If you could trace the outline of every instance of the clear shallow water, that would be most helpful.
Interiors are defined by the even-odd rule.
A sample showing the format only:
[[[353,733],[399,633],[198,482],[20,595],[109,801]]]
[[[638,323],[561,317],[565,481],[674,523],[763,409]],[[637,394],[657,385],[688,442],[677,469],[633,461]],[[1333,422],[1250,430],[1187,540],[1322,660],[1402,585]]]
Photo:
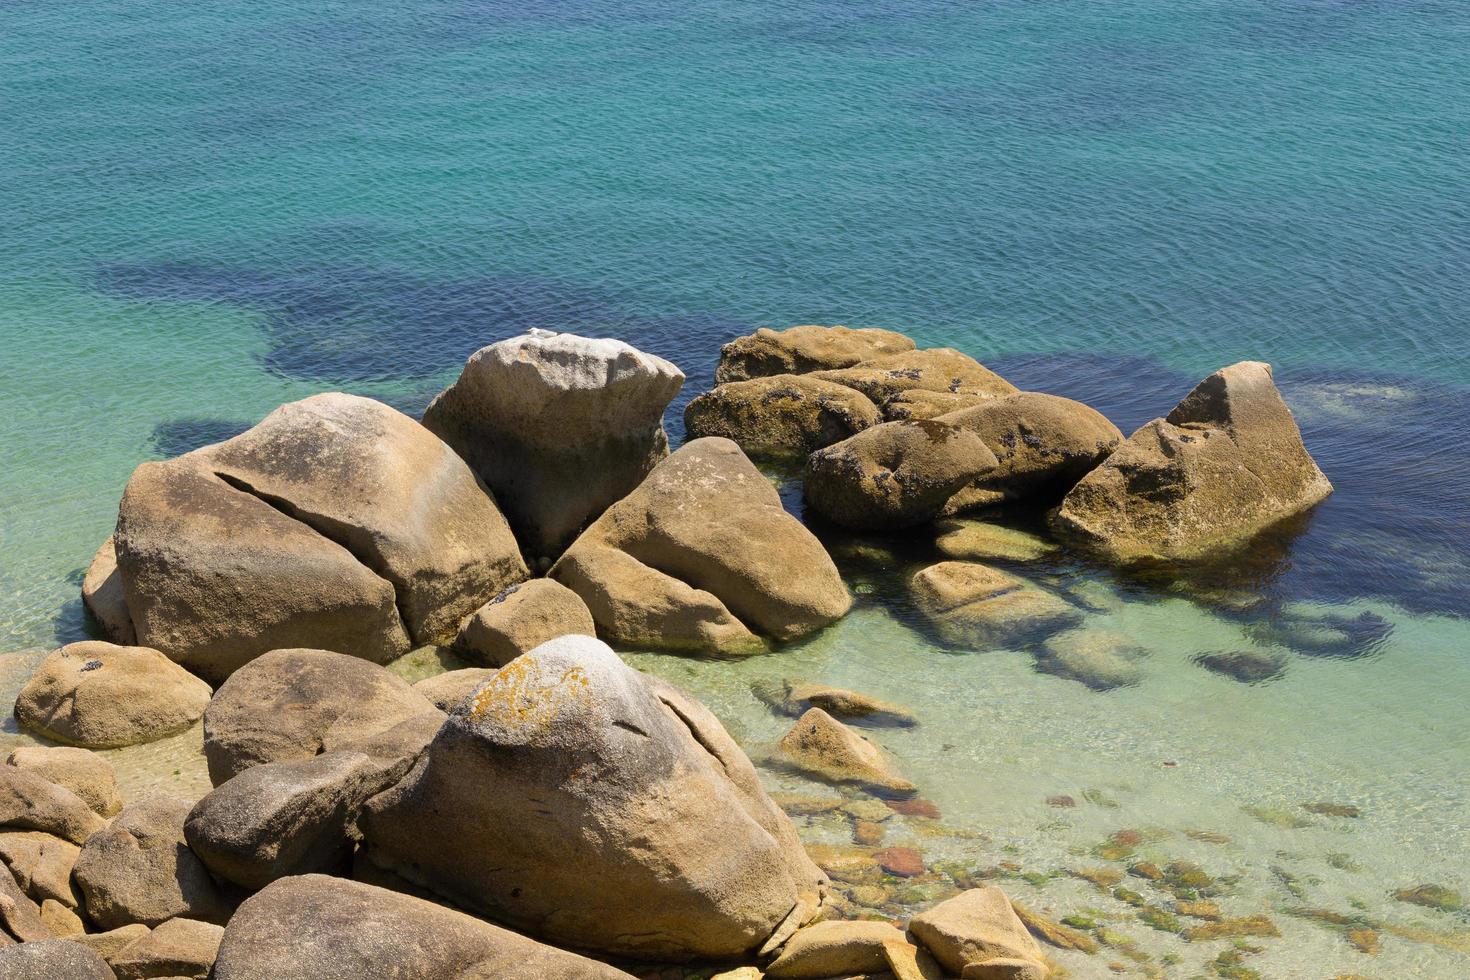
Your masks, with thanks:
[[[324,389],[351,389],[417,412],[473,348],[533,325],[620,336],[678,362],[691,377],[683,401],[708,387],[719,342],[757,326],[821,321],[889,326],[972,353],[1020,385],[1083,398],[1128,430],[1166,411],[1201,375],[1241,357],[1269,359],[1336,494],[1298,528],[1241,562],[1181,581],[1129,581],[1064,558],[1028,574],[1117,594],[1087,626],[1123,630],[1152,651],[1138,687],[1104,694],[1032,670],[1026,652],[944,653],[910,626],[895,578],[880,576],[854,618],[803,646],[737,665],[639,656],[638,663],[691,685],[754,747],[782,727],[747,691],[752,679],[789,675],[849,683],[910,705],[922,726],[879,736],[945,813],[944,824],[986,832],[985,865],[1010,846],[1025,869],[1049,870],[1123,826],[1170,828],[1162,857],[1208,848],[1178,833],[1203,826],[1235,841],[1196,858],[1212,871],[1243,874],[1235,911],[1297,904],[1270,866],[1318,877],[1309,901],[1342,910],[1353,897],[1384,917],[1464,934],[1465,920],[1392,902],[1387,891],[1432,879],[1468,892],[1470,632],[1470,224],[1464,158],[1470,139],[1470,9],[1453,2],[1095,2],[686,5],[586,2],[36,4],[0,2],[0,285],[0,649],[36,650],[86,634],[75,590],[133,465],[228,435],[282,402]],[[1353,951],[1336,932],[1276,913],[1285,936],[1246,961],[1267,976],[1464,976],[1466,953],[1389,934],[1376,958]],[[1393,628],[1359,657],[1311,657],[1288,646],[1303,612],[1374,611]],[[1194,654],[1257,642],[1290,654],[1284,677],[1245,687],[1192,664]],[[1293,829],[1262,823],[1240,805],[1290,809],[1319,798],[1361,805],[1364,817]],[[1219,950],[1134,926],[1146,949],[1185,956],[1170,975],[1195,976]],[[1051,881],[1029,898],[1063,913],[1101,900],[1079,881]],[[136,753],[138,785],[174,777],[160,754]],[[1,695],[12,696],[25,658],[5,659]],[[1118,811],[1082,802],[1090,786],[1118,800]],[[1102,958],[1070,957],[1079,976],[1102,973]],[[1341,851],[1365,870],[1345,873],[1321,863]],[[1058,792],[1078,798],[1071,811],[1043,805]],[[982,845],[924,838],[926,851]]]

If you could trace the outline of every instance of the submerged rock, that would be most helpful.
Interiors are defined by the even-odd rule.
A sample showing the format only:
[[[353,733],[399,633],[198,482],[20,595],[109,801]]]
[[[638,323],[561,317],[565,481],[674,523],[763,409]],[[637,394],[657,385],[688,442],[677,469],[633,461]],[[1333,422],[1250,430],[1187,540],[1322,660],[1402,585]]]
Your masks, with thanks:
[[[657,467],[637,490],[607,510],[573,545],[549,573],[581,596],[591,611],[599,635],[610,642],[645,649],[679,649],[704,652],[750,652],[759,646],[756,634],[784,641],[810,633],[847,613],[852,601],[830,557],[811,533],[783,509],[778,493],[732,441],[709,437],[689,442]]]
[[[425,427],[384,404],[335,392],[283,405],[246,433],[170,461],[139,466],[125,491],[116,537],[119,568],[140,642],[157,647],[216,682],[253,657],[274,648],[308,646],[345,652],[381,662],[417,643],[447,639],[466,615],[527,572],[506,521],[464,460]]]
[[[82,585],[82,597],[85,606],[102,629],[104,637],[112,643],[130,646],[136,644],[136,633],[132,623],[121,576],[118,572],[114,537],[110,535],[99,548],[85,574]]]
[[[14,714],[23,725],[54,741],[91,748],[111,748],[153,741],[186,730],[201,717],[212,693],[209,686],[155,650],[144,647],[125,647],[99,641],[85,641],[64,646],[49,655],[19,693]]]
[[[764,793],[748,760],[707,709],[670,685],[630,669],[599,640],[573,636],[553,641],[505,666],[451,716],[408,778],[369,803],[361,822],[371,860],[456,902],[553,942],[622,955],[660,959],[741,958],[795,928],[815,914],[826,880],[805,855],[789,820]]]
[[[780,713],[796,717],[813,707],[819,707],[836,718],[907,727],[917,724],[917,719],[907,709],[856,691],[818,684],[787,680],[779,682],[753,685],[752,690],[758,698]]]
[[[498,668],[547,641],[566,635],[595,635],[596,625],[584,601],[574,592],[554,579],[538,578],[508,588],[483,605],[465,622],[454,645],[455,651],[467,658]]]
[[[507,930],[437,904],[361,883],[316,874],[280,879],[244,902],[225,928],[211,976],[215,980],[313,980],[391,977],[395,980],[533,980],[555,977],[567,980],[631,980],[629,975],[604,964],[545,946]]]
[[[998,887],[982,886],[961,893],[914,917],[909,924],[909,934],[951,972],[959,975],[967,966],[1000,958],[1012,958],[1040,964],[1042,954],[1039,946],[1018,917],[1006,895]]]
[[[810,455],[804,473],[804,494],[812,508],[834,524],[861,529],[897,529],[928,522],[938,515],[953,494],[995,465],[994,456],[977,435],[935,420],[885,422]]]
[[[1139,664],[1147,655],[1145,650],[1126,635],[1110,631],[1085,628],[1066,630],[1046,640],[1035,662],[1038,670],[1075,680],[1095,690],[1104,691],[1137,684],[1143,678]]]
[[[1273,382],[1269,364],[1242,361],[1206,378],[1167,415],[1141,428],[1069,492],[1054,520],[1057,528],[1116,560],[1163,559],[1193,560],[1237,548],[1260,531],[1313,506],[1331,493],[1332,488],[1303,445],[1298,427]]]
[[[231,907],[204,866],[186,844],[183,827],[192,805],[187,800],[161,797],[128,805],[109,827],[88,837],[75,864],[74,877],[82,892],[87,916],[104,930],[139,922],[152,927],[177,916],[221,922],[228,918]]]
[[[895,927],[885,922],[832,920],[815,923],[798,930],[785,945],[779,956],[766,967],[764,975],[774,978],[829,978],[865,973],[877,973],[888,969],[883,945],[887,942],[903,942],[903,934]]]
[[[832,783],[849,783],[884,792],[911,796],[918,788],[899,772],[896,763],[883,749],[833,718],[820,708],[813,707],[805,713],[780,741],[777,756],[779,761],[804,773]]]
[[[672,364],[620,341],[537,330],[484,347],[469,357],[458,379],[435,398],[424,413],[424,425],[457,451],[493,491],[528,555],[555,559],[585,525],[634,489],[669,451],[662,420],[664,410],[683,385],[684,374]]]
[[[861,392],[876,403],[881,404],[900,393],[918,389],[943,392],[985,395],[998,397],[1015,393],[1016,388],[969,356],[951,348],[936,348],[900,352],[865,360],[849,368],[816,372],[812,377],[842,384]]]
[[[1462,895],[1456,890],[1442,885],[1429,883],[1393,892],[1393,897],[1400,901],[1442,911],[1457,911],[1465,906]]]
[[[976,520],[955,519],[939,522],[934,530],[939,533],[934,544],[942,554],[952,559],[979,561],[996,560],[1022,562],[1038,560],[1058,550],[1056,544],[1030,532]]]
[[[1251,684],[1263,682],[1280,676],[1285,671],[1286,659],[1282,654],[1267,651],[1244,649],[1245,650],[1211,652],[1199,655],[1194,659],[1198,664],[1216,673],[1230,677],[1242,683]]]
[[[239,670],[220,688],[204,715],[204,750],[212,782],[217,786],[245,769],[262,763],[308,759],[321,752],[348,747],[352,741],[385,732],[399,724],[436,710],[431,702],[399,676],[379,666],[351,656],[319,650],[273,650]]]
[[[778,331],[762,327],[753,334],[741,337],[724,345],[715,374],[716,383],[722,384],[775,375],[797,374],[850,367],[864,361],[915,349],[914,341],[900,333],[874,328],[850,328],[843,326],[800,325]]]
[[[1049,503],[1064,496],[1073,486],[1113,452],[1123,440],[1122,433],[1109,420],[1085,404],[1057,396],[1034,392],[1020,392],[941,416],[939,420],[978,434],[995,456],[998,464],[955,495],[948,508],[952,512],[1004,502]]]
[[[1356,615],[1332,612],[1322,613],[1302,612],[1288,608],[1283,613],[1249,627],[1250,636],[1257,642],[1283,645],[1307,656],[1352,659],[1372,654],[1393,631],[1393,623],[1368,609]]]
[[[71,747],[22,746],[13,750],[7,760],[8,765],[33,772],[73,792],[101,817],[111,817],[123,807],[112,765],[101,755],[86,749]]]
[[[920,570],[909,581],[917,607],[945,642],[956,647],[978,649],[996,645],[1019,643],[1027,639],[1076,624],[1081,618],[1080,610],[1060,598],[1017,577],[977,562],[945,561]]]
[[[865,395],[839,384],[799,375],[780,375],[724,384],[692,400],[685,410],[686,430],[691,438],[715,436],[731,439],[753,458],[782,459],[804,459],[809,453],[849,437],[882,421],[878,409]]]

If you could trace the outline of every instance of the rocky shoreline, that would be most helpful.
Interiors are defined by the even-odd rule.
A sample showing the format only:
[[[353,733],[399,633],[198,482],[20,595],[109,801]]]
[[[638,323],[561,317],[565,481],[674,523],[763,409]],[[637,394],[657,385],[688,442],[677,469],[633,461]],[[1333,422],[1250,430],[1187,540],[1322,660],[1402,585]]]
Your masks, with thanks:
[[[846,615],[853,599],[823,541],[789,513],[752,458],[800,465],[809,512],[855,534],[931,528],[948,560],[919,569],[908,582],[913,611],[956,650],[1033,643],[1039,667],[1099,689],[1130,683],[1129,644],[1079,635],[1073,598],[1031,584],[986,562],[1056,546],[976,517],[997,506],[1049,507],[1051,527],[1067,546],[1116,563],[1163,563],[1227,553],[1330,493],[1263,364],[1242,361],[1204,379],[1170,414],[1127,437],[1085,404],[1016,388],[961,352],[924,349],[893,331],[798,327],[743,336],[723,348],[715,387],[687,407],[688,443],[670,454],[662,415],[684,380],[679,368],[620,342],[538,331],[479,350],[419,423],[374,400],[333,393],[287,404],[238,437],[136,470],[123,496],[115,535],[97,552],[82,594],[107,640],[73,644],[49,655],[16,702],[19,723],[65,748],[19,750],[0,771],[0,838],[25,837],[6,851],[0,965],[17,976],[347,977],[386,972],[405,977],[629,976],[653,962],[718,964],[729,976],[1038,978],[1061,972],[1040,946],[1097,950],[1097,938],[1012,903],[993,882],[927,868],[917,852],[893,846],[868,858],[803,848],[790,815],[828,804],[772,799],[719,719],[682,690],[625,665],[613,648],[745,657],[815,633]],[[850,790],[835,803],[859,844],[880,844],[885,820],[930,817],[920,791],[879,744],[882,725],[921,726],[924,719],[856,691],[790,682],[760,696],[794,724],[766,762]],[[163,739],[202,720],[212,791],[199,800],[121,800],[99,749]],[[875,877],[929,882],[929,906],[903,924],[866,911],[859,889],[880,889]],[[410,685],[380,665],[429,643],[478,665]],[[1201,916],[1210,937],[1259,935],[1271,925]],[[1177,907],[1154,918],[1210,911],[1163,870]]]

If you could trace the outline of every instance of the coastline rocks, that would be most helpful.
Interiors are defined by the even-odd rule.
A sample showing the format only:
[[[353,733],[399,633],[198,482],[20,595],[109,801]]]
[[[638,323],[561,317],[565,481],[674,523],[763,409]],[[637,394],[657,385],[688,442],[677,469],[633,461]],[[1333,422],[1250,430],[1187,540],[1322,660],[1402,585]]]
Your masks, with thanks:
[[[1138,665],[1147,653],[1126,635],[1087,628],[1065,630],[1047,639],[1035,661],[1037,670],[1077,681],[1094,690],[1103,691],[1137,684],[1143,675]]]
[[[918,788],[899,772],[895,762],[883,749],[836,720],[821,708],[813,707],[804,713],[778,744],[777,759],[785,765],[827,782],[855,784],[879,792],[900,795],[912,795]]]
[[[843,326],[800,325],[778,331],[770,328],[760,328],[753,334],[740,337],[722,346],[720,359],[715,374],[716,384],[723,384],[772,375],[803,374],[815,371],[850,367],[864,361],[915,349],[914,341],[900,333],[876,328],[850,328]]]
[[[792,681],[788,679],[777,683],[752,685],[752,691],[757,697],[778,712],[796,717],[813,707],[819,707],[833,717],[852,720],[860,720],[868,723],[909,727],[917,724],[917,719],[905,708],[856,691],[817,684]]]
[[[71,940],[48,939],[0,947],[0,975],[9,980],[116,980],[115,974],[101,957],[86,946]]]
[[[193,806],[184,825],[184,835],[190,848],[213,874],[253,891],[285,876],[332,871],[347,865],[356,839],[356,821],[362,804],[401,777],[406,769],[385,769],[360,753],[337,751],[298,761],[269,763],[254,766],[225,781]]]
[[[951,496],[995,465],[995,457],[976,434],[933,420],[885,422],[810,455],[803,475],[806,500],[821,515],[836,524],[859,529],[896,529],[924,523],[938,515]]]
[[[0,828],[37,831],[55,836],[79,845],[85,842],[90,835],[106,826],[106,822],[72,791],[52,782],[36,772],[13,766],[0,766]]]
[[[166,462],[145,462],[133,472],[123,496],[116,533],[118,563],[139,642],[168,651],[171,658],[216,684],[262,652],[282,647],[307,646],[339,649],[379,663],[406,652],[411,644],[398,613],[393,586],[362,564],[343,546],[323,536],[258,497],[231,486],[212,472],[203,459],[192,454]]]
[[[377,665],[348,655],[319,650],[274,650],[250,662],[224,683],[204,713],[204,750],[211,780],[216,786],[252,766],[263,763],[307,759],[320,753],[348,747],[349,742],[389,731],[401,723],[435,710],[433,704],[402,678]]]
[[[783,641],[805,635],[843,616],[852,602],[833,562],[814,535],[783,509],[778,492],[731,440],[708,438],[692,440],[659,464],[638,489],[609,509],[576,541],[549,574],[579,594],[589,607],[601,638],[631,647],[719,652],[747,652],[756,647],[755,633]]]
[[[909,924],[909,934],[930,952],[950,973],[959,974],[972,964],[999,959],[1019,959],[1039,964],[1042,959],[1041,949],[1014,911],[1009,900],[1001,890],[993,886],[983,886],[968,890],[929,909],[913,918]]]
[[[55,741],[91,748],[109,748],[150,742],[185,730],[200,718],[211,697],[210,687],[154,649],[92,641],[69,644],[49,654],[18,695],[14,710],[19,723]]]
[[[553,579],[538,578],[507,588],[477,610],[465,623],[454,645],[455,652],[498,668],[551,639],[570,634],[595,635],[596,625],[585,603],[576,593]]]
[[[101,817],[109,817],[121,810],[123,804],[118,790],[115,773],[110,763],[103,757],[89,750],[73,747],[22,746],[13,750],[7,760],[8,765],[35,773],[73,792]]]
[[[23,943],[53,938],[53,933],[43,920],[38,905],[25,895],[18,883],[8,869],[0,868],[0,946],[12,941]]]
[[[1075,625],[1082,619],[1081,611],[1066,601],[1015,576],[983,564],[948,560],[920,570],[910,580],[910,588],[918,609],[945,642],[956,647],[978,649],[993,645],[1018,643],[1036,635]]]
[[[85,606],[101,628],[106,639],[114,643],[131,646],[136,644],[136,634],[132,622],[121,577],[118,572],[114,537],[109,536],[98,549],[85,574],[82,585],[82,597]]]
[[[80,850],[79,846],[54,835],[33,831],[0,831],[0,862],[8,869],[16,884],[30,900],[40,906],[51,900],[70,910],[76,910],[80,904],[79,896],[73,889],[71,875]]]
[[[314,980],[391,977],[395,980],[532,980],[554,977],[569,980],[631,980],[629,975],[604,964],[543,945],[489,923],[427,901],[366,884],[320,875],[307,875],[279,880],[245,901],[225,928],[211,976],[215,980]]]
[[[1273,382],[1269,365],[1258,362],[1239,362],[1206,378],[1167,415],[1139,429],[1068,493],[1053,521],[1056,528],[1115,560],[1125,562],[1149,559],[1192,560],[1238,547],[1255,534],[1318,503],[1333,489],[1304,446],[1297,425]]]
[[[413,684],[413,689],[429,700],[439,710],[448,712],[470,695],[487,679],[496,672],[496,668],[464,668],[435,675]]]
[[[83,895],[87,916],[103,930],[140,922],[150,928],[177,916],[222,922],[229,916],[230,907],[204,866],[186,845],[183,826],[192,804],[185,799],[159,797],[131,804],[106,828],[86,839],[74,869],[74,878]]]
[[[185,918],[176,918],[166,921],[110,959],[109,963],[118,980],[146,980],[152,978],[204,980],[215,960],[224,929],[216,924]]]
[[[765,976],[773,978],[831,978],[866,973],[879,973],[888,969],[883,945],[888,942],[903,942],[903,934],[887,922],[830,920],[816,923],[800,928],[787,942],[776,959],[765,968]]]
[[[1114,451],[1123,440],[1123,435],[1107,418],[1085,404],[1057,396],[1035,392],[1019,392],[942,416],[938,420],[976,433],[996,456],[997,465],[955,496],[950,505],[950,512],[1011,501],[1048,502],[1059,498]]]
[[[749,761],[706,708],[671,686],[633,670],[596,639],[571,635],[546,644],[503,668],[453,713],[407,779],[367,803],[361,822],[370,860],[454,901],[551,942],[610,953],[658,959],[737,958],[755,951],[781,930],[793,930],[816,914],[826,880],[804,853],[789,820],[766,796]]]
[[[927,389],[911,389],[891,395],[881,406],[884,420],[891,421],[913,419],[932,419],[982,404],[998,396],[990,394],[970,392],[932,391]]]
[[[907,351],[870,359],[848,368],[815,372],[811,377],[844,385],[861,392],[876,404],[882,404],[895,395],[912,390],[922,390],[998,397],[1015,393],[1016,388],[971,357],[951,348],[934,348]]]
[[[378,401],[331,392],[281,406],[246,433],[196,452],[220,478],[264,501],[346,549],[369,571],[390,583],[403,624],[414,643],[421,644],[451,637],[462,619],[503,588],[528,574],[507,522],[465,461],[420,423]]]
[[[457,451],[492,490],[527,554],[554,559],[587,523],[634,488],[669,451],[661,416],[685,379],[675,365],[618,341],[535,330],[485,347],[470,356],[457,380],[434,399],[425,412],[423,424]]]
[[[801,459],[816,450],[840,441],[882,421],[878,409],[866,396],[846,386],[800,375],[779,375],[723,384],[689,402],[684,415],[688,437],[725,437],[737,443],[752,458]]]

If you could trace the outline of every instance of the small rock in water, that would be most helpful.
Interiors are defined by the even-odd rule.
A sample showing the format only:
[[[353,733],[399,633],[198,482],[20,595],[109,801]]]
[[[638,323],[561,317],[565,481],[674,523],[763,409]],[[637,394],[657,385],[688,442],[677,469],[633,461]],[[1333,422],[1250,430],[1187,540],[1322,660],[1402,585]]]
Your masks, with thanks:
[[[1092,804],[1106,808],[1113,809],[1119,808],[1121,804],[1117,801],[1102,791],[1097,789],[1088,789],[1083,791],[1083,799]]]
[[[912,794],[918,788],[900,773],[891,757],[878,746],[834,719],[820,708],[812,708],[805,713],[778,744],[778,760],[802,772],[830,782],[857,784],[867,788],[898,794]]]
[[[1380,934],[1372,928],[1362,927],[1349,930],[1346,934],[1347,941],[1355,948],[1368,955],[1376,955],[1379,951],[1381,944]]]
[[[785,679],[778,683],[758,683],[751,686],[752,693],[776,711],[795,717],[814,707],[820,708],[836,718],[907,727],[917,724],[917,719],[905,708],[859,692],[837,687]]]
[[[1054,808],[1074,808],[1077,804],[1073,797],[1066,795],[1055,795],[1047,798],[1046,801],[1047,805]]]
[[[1130,875],[1152,881],[1162,880],[1165,874],[1154,864],[1150,862],[1140,862],[1130,866],[1128,871]]]
[[[864,820],[854,821],[852,837],[855,844],[870,846],[875,845],[882,842],[885,832],[882,824]]]
[[[886,806],[898,813],[906,816],[930,819],[940,819],[941,811],[933,801],[918,797],[909,799],[887,800],[882,801]]]
[[[938,535],[935,544],[940,552],[950,558],[966,560],[1004,560],[1021,562],[1037,560],[1057,550],[1057,545],[1031,533],[981,521],[969,520],[947,520],[934,525]]]
[[[1098,692],[1138,684],[1142,675],[1137,663],[1146,656],[1146,652],[1126,635],[1114,632],[1080,628],[1061,633],[1047,640],[1036,660],[1036,669],[1078,681]]]
[[[1253,650],[1205,653],[1195,658],[1195,662],[1209,670],[1232,678],[1242,683],[1255,684],[1276,678],[1284,672],[1286,662],[1285,657],[1279,654]]]
[[[1084,932],[1055,922],[1012,900],[1012,906],[1016,914],[1031,933],[1058,948],[1071,949],[1091,954],[1098,952],[1101,944]]]
[[[1393,897],[1400,901],[1443,911],[1456,911],[1462,908],[1464,904],[1461,894],[1456,890],[1437,884],[1422,884],[1413,888],[1398,890],[1393,893]]]
[[[1083,868],[1071,870],[1071,874],[1076,877],[1089,882],[1096,887],[1105,891],[1112,888],[1120,883],[1124,877],[1123,873],[1115,869],[1109,868]]]
[[[1360,808],[1353,805],[1347,805],[1328,802],[1302,803],[1303,809],[1310,813],[1321,815],[1348,818],[1358,818],[1362,815]]]
[[[1177,901],[1174,906],[1176,913],[1209,921],[1219,921],[1222,917],[1221,911],[1217,903],[1207,900],[1200,900],[1196,901]]]
[[[1232,838],[1225,834],[1206,830],[1190,829],[1184,832],[1186,837],[1193,840],[1215,844],[1228,844],[1232,842]]]
[[[1182,933],[1185,939],[1192,942],[1228,938],[1259,937],[1278,937],[1280,933],[1270,919],[1263,915],[1257,915],[1212,922],[1187,929]]]
[[[877,852],[874,856],[880,868],[890,874],[902,877],[914,877],[923,874],[926,869],[921,855],[917,850],[907,847],[891,847]]]

